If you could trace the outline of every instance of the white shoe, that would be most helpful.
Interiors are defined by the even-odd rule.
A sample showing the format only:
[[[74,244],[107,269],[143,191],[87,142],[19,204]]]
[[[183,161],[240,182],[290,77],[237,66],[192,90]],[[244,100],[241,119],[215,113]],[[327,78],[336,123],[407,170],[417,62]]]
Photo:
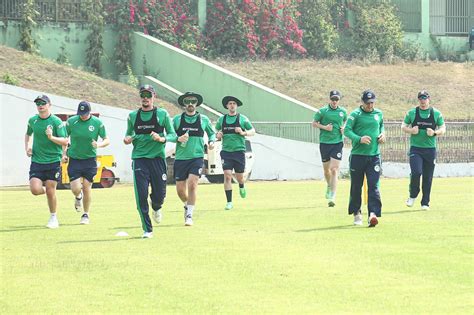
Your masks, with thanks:
[[[75,204],[74,204],[76,212],[81,212],[83,208],[83,195],[81,191],[80,198],[76,197],[75,198]]]
[[[192,226],[193,224],[192,216],[191,215],[187,215],[185,218],[185,226]]]
[[[357,212],[359,213],[354,215],[354,220],[353,224],[359,226],[363,225],[362,216],[360,212]]]
[[[416,199],[417,198],[408,198],[406,202],[406,206],[409,207],[413,207],[414,203]]]
[[[428,210],[431,208],[427,205],[422,205],[421,208],[423,210]]]
[[[153,232],[144,232],[144,235],[143,233],[142,238],[149,238],[147,239],[153,238]]]
[[[81,218],[80,223],[80,224],[84,224],[85,225],[89,224],[89,218],[87,214],[85,213],[84,213]]]
[[[50,216],[50,219],[49,219],[47,224],[46,227],[51,229],[55,229],[59,227],[59,223],[57,217],[55,216]]]
[[[160,224],[162,219],[162,214],[161,209],[154,211],[153,209],[152,213],[152,217],[154,221],[158,224]]]

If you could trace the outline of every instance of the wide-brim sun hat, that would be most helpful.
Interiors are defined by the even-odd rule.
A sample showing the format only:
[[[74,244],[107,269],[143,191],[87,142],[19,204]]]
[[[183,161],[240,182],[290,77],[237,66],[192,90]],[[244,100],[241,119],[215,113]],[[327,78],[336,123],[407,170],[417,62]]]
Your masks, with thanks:
[[[242,101],[241,101],[237,98],[233,96],[226,96],[222,99],[222,103],[223,107],[227,109],[227,105],[229,101],[233,101],[236,102],[238,107],[242,106],[243,105]]]
[[[203,102],[203,97],[200,95],[196,93],[192,92],[186,92],[186,93],[178,97],[178,104],[182,106],[186,106],[183,102],[185,98],[190,97],[195,97],[197,100],[198,101],[196,106],[200,106]]]

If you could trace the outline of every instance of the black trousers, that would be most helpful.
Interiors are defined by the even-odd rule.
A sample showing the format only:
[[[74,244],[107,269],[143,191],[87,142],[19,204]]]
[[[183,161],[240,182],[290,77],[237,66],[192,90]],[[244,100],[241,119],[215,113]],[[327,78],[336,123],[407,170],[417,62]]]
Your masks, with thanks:
[[[166,194],[166,163],[164,159],[159,158],[150,159],[146,158],[133,159],[132,166],[134,177],[134,182],[135,196],[137,207],[142,223],[142,227],[145,232],[152,232],[153,229],[149,214],[148,196],[150,197],[153,210],[158,210],[162,207]],[[149,186],[151,186],[151,194],[149,195]]]
[[[420,191],[420,178],[422,175],[422,196],[421,205],[429,206],[432,183],[435,166],[436,152],[436,148],[428,148],[410,147],[409,157],[411,173],[409,190],[410,198],[416,198]]]
[[[365,176],[367,177],[368,195],[368,216],[372,211],[379,218],[381,215],[381,210],[382,206],[379,188],[379,183],[381,168],[381,161],[379,155],[374,156],[354,155],[350,155],[350,164],[351,186],[350,191],[349,214],[352,214],[361,210],[363,181]]]

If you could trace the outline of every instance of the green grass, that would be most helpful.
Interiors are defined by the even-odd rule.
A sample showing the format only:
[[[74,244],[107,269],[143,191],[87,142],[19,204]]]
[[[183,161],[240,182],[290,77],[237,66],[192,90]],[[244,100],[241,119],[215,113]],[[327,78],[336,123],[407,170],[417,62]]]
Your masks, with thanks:
[[[252,182],[248,184],[248,198],[242,201],[234,187],[235,209],[224,212],[225,199],[222,185],[200,185],[195,223],[191,228],[184,227],[182,209],[173,186],[169,186],[162,225],[155,229],[155,238],[147,240],[139,239],[142,233],[131,186],[120,185],[111,189],[95,190],[90,226],[79,226],[79,216],[73,209],[73,200],[69,191],[58,191],[60,228],[54,231],[44,228],[48,218],[45,196],[35,197],[25,190],[0,190],[1,208],[1,313],[43,312],[48,313],[92,312],[101,313],[365,313],[441,314],[470,313],[474,307],[473,262],[473,178],[436,179],[434,181],[431,211],[421,211],[416,207],[409,209],[404,206],[408,180],[382,179],[383,216],[377,228],[354,227],[346,209],[349,184],[347,180],[341,181],[336,208],[327,208],[324,198],[325,186],[323,182]],[[117,231],[127,231],[131,237],[115,237]]]

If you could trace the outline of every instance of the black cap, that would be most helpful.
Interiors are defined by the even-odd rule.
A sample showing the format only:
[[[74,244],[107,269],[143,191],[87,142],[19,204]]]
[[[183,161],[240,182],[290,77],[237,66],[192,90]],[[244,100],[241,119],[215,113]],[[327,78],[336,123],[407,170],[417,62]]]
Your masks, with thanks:
[[[78,106],[77,113],[77,115],[82,115],[80,116],[86,115],[90,113],[91,109],[90,103],[86,101],[81,101]]]
[[[148,91],[154,94],[156,94],[154,89],[153,86],[146,84],[144,85],[142,85],[139,90],[140,94],[143,91]]]
[[[364,103],[372,103],[376,101],[376,96],[374,92],[370,90],[367,90],[363,92],[361,99]]]
[[[339,99],[341,99],[341,93],[337,90],[332,90],[331,92],[330,90],[329,97],[331,99],[337,97]]]
[[[233,101],[236,102],[238,107],[242,106],[243,105],[242,101],[241,101],[237,98],[233,96],[226,96],[222,99],[222,103],[223,107],[227,109],[227,105],[229,101]]]
[[[46,102],[47,103],[51,103],[49,97],[46,95],[40,95],[36,97],[34,101],[35,102],[39,100],[42,100]]]
[[[203,97],[200,95],[194,92],[186,92],[186,93],[180,96],[179,96],[178,100],[178,104],[182,106],[186,106],[185,105],[183,102],[184,99],[188,97],[193,97],[197,98],[198,101],[196,106],[200,106],[203,102]]]
[[[418,92],[418,98],[421,98],[419,97],[424,96],[428,98],[430,97],[429,93],[425,90],[422,90]]]

